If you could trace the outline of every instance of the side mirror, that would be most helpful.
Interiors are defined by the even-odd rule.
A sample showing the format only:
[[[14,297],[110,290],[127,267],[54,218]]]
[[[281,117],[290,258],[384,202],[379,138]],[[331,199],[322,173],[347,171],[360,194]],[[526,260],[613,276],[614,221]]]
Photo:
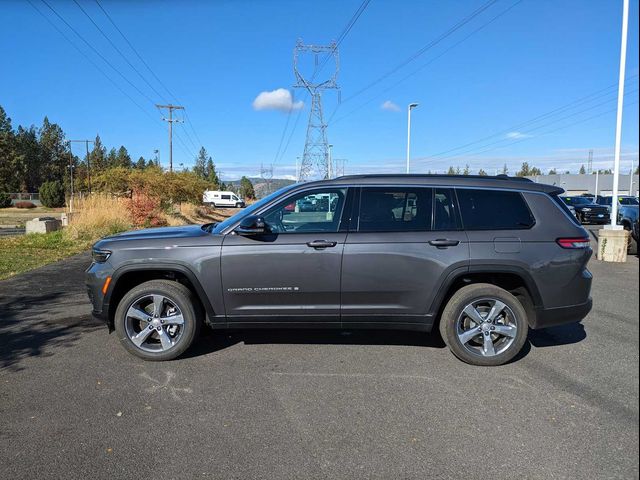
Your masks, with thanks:
[[[263,217],[254,215],[249,215],[243,219],[234,231],[240,235],[247,236],[264,234],[269,232],[265,221]]]

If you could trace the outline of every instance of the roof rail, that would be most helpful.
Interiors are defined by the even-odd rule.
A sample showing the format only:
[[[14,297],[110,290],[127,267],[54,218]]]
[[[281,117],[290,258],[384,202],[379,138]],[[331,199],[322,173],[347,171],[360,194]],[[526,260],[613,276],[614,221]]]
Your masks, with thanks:
[[[525,182],[532,182],[532,180],[525,177],[512,177],[505,174],[499,174],[495,176],[481,175],[467,175],[457,174],[453,175],[445,174],[392,174],[363,174],[345,175],[335,178],[338,179],[358,179],[365,178],[388,177],[402,177],[427,178],[431,177],[440,178],[471,178],[476,179],[497,180],[495,179],[504,180],[509,180]]]

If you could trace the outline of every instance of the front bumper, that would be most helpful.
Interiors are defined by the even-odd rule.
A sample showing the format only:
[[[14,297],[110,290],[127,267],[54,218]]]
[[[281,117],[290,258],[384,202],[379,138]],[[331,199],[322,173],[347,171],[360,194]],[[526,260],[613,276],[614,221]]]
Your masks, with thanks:
[[[107,262],[98,264],[93,262],[85,272],[85,283],[89,299],[92,305],[92,316],[97,319],[103,322],[109,326],[108,317],[108,305],[105,301],[105,296],[102,291],[106,280],[112,274],[112,266]]]
[[[593,224],[605,224],[610,223],[610,214],[605,212],[580,212],[579,217],[582,219],[584,223]]]
[[[536,308],[536,313],[535,318],[530,320],[530,328],[537,329],[572,323],[579,322],[586,317],[592,308],[592,299],[590,296],[587,302],[581,304],[555,308]]]

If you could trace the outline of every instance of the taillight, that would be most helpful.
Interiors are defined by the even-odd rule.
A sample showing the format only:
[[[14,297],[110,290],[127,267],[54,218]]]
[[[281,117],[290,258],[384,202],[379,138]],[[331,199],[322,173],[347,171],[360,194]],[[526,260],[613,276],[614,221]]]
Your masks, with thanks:
[[[563,248],[572,249],[582,249],[590,247],[590,239],[587,237],[581,237],[579,238],[561,238],[557,239],[557,244]]]

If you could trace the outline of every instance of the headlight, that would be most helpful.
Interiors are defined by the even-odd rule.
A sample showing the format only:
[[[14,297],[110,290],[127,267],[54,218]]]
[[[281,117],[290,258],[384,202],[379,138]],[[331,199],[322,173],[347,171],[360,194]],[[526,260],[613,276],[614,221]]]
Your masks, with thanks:
[[[107,250],[97,249],[93,249],[92,252],[92,257],[94,262],[99,263],[103,263],[107,261],[110,256],[112,252]]]
[[[590,212],[591,210],[591,208],[583,208],[582,211],[585,212]]]

